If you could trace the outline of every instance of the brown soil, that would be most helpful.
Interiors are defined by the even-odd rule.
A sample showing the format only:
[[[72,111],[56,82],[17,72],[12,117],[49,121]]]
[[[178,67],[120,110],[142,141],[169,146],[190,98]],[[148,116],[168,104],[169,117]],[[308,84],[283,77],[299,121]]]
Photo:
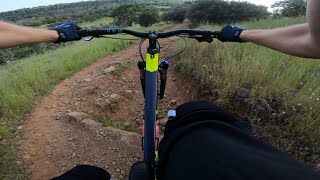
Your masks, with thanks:
[[[139,79],[139,71],[136,64],[140,58],[138,54],[138,43],[120,52],[101,59],[57,85],[49,95],[38,102],[32,113],[29,114],[23,128],[26,133],[26,139],[21,141],[21,146],[23,150],[21,156],[30,168],[32,173],[31,179],[48,179],[61,174],[67,170],[78,164],[85,164],[96,165],[108,170],[112,174],[115,179],[127,179],[130,167],[134,162],[143,158],[141,149],[140,134],[128,133],[110,128],[105,128],[98,126],[87,126],[77,121],[68,120],[67,112],[84,112],[89,114],[89,118],[99,121],[103,119],[121,124],[126,128],[137,127],[141,125],[143,113],[143,97]],[[159,102],[160,118],[164,118],[168,109],[174,108],[178,105],[188,100],[188,92],[185,84],[170,70],[168,76],[166,95],[165,99]],[[161,55],[163,59],[170,51],[175,49],[174,45],[178,38],[172,38],[160,40],[162,48]],[[120,71],[117,77],[114,72],[104,74],[105,69],[112,66]],[[112,94],[117,94],[118,98],[110,99]],[[182,24],[175,27],[175,29],[184,27]]]

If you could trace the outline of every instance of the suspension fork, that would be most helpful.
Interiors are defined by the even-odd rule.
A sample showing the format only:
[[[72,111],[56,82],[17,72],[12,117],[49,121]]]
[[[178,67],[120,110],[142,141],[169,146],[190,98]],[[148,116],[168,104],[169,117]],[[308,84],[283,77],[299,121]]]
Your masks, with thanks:
[[[167,71],[169,67],[169,62],[168,60],[164,60],[164,62],[163,60],[159,66],[159,71],[158,69],[160,76],[160,94],[159,92],[160,99],[163,99],[164,97],[165,90],[166,86],[167,76]]]

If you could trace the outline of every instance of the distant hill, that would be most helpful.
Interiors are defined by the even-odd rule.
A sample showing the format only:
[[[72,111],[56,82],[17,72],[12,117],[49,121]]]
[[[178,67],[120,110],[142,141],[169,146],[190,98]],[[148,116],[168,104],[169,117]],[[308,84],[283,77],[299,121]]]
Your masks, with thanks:
[[[73,3],[59,4],[47,6],[43,6],[31,8],[26,8],[12,11],[4,12],[0,13],[0,20],[5,21],[14,22],[18,24],[29,26],[52,25],[57,23],[66,22],[75,22],[77,23],[89,21],[93,21],[97,19],[109,16],[113,7],[118,4],[129,3],[147,3],[161,5],[166,5],[176,3],[180,3],[186,0],[156,0],[152,1],[148,0],[100,0],[98,1],[90,1]]]

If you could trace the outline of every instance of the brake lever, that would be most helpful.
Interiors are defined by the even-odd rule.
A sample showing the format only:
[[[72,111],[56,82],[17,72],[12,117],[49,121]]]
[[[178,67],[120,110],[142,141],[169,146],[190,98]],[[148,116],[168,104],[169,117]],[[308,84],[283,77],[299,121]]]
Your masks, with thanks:
[[[86,41],[90,41],[95,37],[91,36],[86,36],[88,37],[84,37],[83,40]]]
[[[211,36],[197,35],[190,35],[189,38],[193,38],[197,40],[199,42],[205,42],[212,43],[213,42],[213,38]]]

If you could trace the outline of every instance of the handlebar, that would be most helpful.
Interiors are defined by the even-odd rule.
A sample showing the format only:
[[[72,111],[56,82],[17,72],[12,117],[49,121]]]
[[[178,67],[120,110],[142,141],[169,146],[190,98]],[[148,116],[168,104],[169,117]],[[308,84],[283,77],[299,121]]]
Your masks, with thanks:
[[[189,35],[189,37],[197,39],[202,38],[216,38],[223,32],[219,31],[199,30],[188,29],[184,29],[165,32],[141,32],[128,29],[116,28],[108,28],[110,29],[98,30],[79,30],[78,33],[81,37],[91,36],[96,37],[100,37],[104,35],[111,35],[123,33],[131,35],[136,37],[143,38],[155,39],[160,38],[165,38],[178,35]],[[207,39],[204,40],[207,41]]]

